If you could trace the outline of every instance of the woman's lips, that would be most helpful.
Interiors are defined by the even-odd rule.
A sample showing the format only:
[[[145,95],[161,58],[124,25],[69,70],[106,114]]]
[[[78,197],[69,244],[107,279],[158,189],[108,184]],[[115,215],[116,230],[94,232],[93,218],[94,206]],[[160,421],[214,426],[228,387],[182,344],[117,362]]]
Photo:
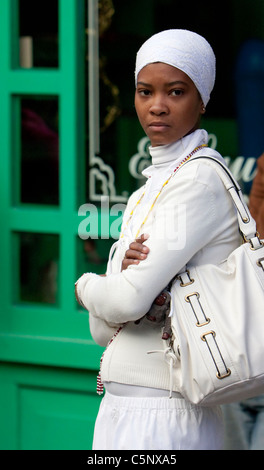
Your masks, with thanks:
[[[161,131],[169,127],[169,125],[163,122],[153,122],[149,124],[149,127],[153,130],[157,131]]]

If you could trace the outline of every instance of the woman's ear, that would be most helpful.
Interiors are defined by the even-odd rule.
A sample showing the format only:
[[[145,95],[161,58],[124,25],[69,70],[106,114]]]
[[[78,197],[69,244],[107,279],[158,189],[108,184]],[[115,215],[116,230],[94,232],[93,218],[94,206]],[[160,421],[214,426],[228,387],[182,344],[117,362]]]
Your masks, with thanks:
[[[206,110],[205,106],[204,105],[202,101],[201,104],[201,111],[200,111],[202,115],[205,114]]]

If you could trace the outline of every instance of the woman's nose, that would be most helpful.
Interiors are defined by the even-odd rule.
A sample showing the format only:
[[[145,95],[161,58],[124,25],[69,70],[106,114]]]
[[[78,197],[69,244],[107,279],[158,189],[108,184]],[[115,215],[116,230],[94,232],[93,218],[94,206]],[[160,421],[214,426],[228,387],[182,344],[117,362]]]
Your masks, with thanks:
[[[153,96],[152,102],[149,110],[151,114],[159,115],[164,114],[168,114],[168,107],[163,97],[158,95],[157,96]]]

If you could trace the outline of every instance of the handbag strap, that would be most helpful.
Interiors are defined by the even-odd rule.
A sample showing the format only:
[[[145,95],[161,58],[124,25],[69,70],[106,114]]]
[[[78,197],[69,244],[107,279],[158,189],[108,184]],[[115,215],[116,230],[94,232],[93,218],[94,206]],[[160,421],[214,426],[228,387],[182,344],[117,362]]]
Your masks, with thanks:
[[[228,192],[232,198],[234,204],[237,211],[238,222],[240,230],[245,240],[250,242],[253,248],[257,249],[262,246],[256,228],[256,222],[252,217],[243,196],[242,191],[238,183],[234,178],[231,172],[226,165],[216,158],[209,156],[204,156],[202,155],[194,157],[183,165],[182,169],[188,162],[189,164],[195,160],[206,160],[210,165],[214,167],[222,181]]]

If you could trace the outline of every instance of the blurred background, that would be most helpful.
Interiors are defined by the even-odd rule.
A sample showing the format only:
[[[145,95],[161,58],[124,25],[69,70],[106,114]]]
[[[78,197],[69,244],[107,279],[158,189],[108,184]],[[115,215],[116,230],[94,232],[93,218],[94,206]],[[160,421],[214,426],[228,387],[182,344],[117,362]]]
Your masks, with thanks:
[[[41,0],[0,0],[0,213],[1,219],[0,242],[0,397],[0,449],[91,449],[94,422],[101,398],[96,394],[96,380],[102,349],[94,344],[90,336],[87,313],[77,305],[74,295],[74,282],[85,271],[104,273],[109,249],[117,236],[123,208],[129,195],[142,184],[141,171],[149,164],[148,141],[138,123],[134,107],[134,66],[136,52],[144,40],[160,30],[172,28],[190,29],[206,37],[214,49],[217,59],[217,80],[203,123],[210,136],[210,145],[223,154],[247,197],[256,171],[256,161],[264,150],[264,4],[263,0],[223,0],[219,2],[179,2],[175,0]],[[86,212],[86,203],[93,204],[93,211]]]

